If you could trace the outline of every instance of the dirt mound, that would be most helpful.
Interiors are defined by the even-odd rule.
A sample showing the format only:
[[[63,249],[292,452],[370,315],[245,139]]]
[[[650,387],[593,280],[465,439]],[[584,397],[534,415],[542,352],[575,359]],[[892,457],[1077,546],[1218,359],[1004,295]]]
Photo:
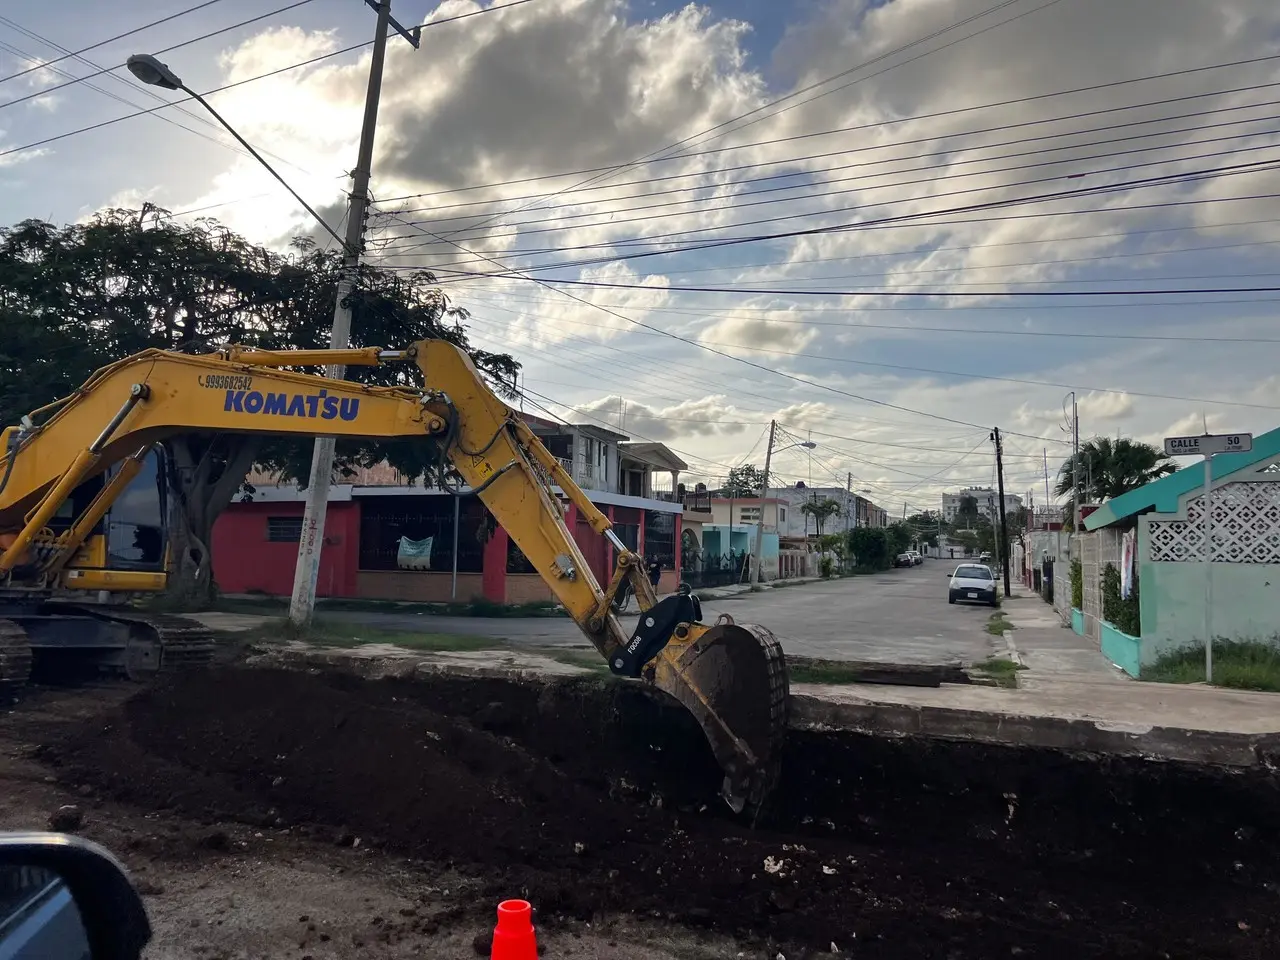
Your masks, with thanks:
[[[914,747],[799,736],[789,748],[787,786],[771,826],[752,828],[726,817],[714,796],[716,778],[706,750],[675,720],[676,731],[615,684],[558,698],[543,688],[450,682],[414,684],[278,671],[235,669],[178,677],[141,692],[82,735],[47,750],[67,780],[147,808],[171,808],[196,817],[309,827],[336,839],[345,834],[408,856],[449,862],[488,880],[487,894],[528,896],[544,915],[628,910],[824,951],[899,958],[1274,956],[1278,944],[1275,828],[1268,823],[1242,843],[1211,815],[1196,829],[1180,833],[1166,795],[1153,820],[1126,834],[1115,797],[1135,789],[1121,772],[1093,793],[1080,785],[1086,773],[1058,771],[1037,794],[1035,767],[1016,772],[1018,795],[989,758],[911,757]],[[487,920],[492,903],[475,905]]]

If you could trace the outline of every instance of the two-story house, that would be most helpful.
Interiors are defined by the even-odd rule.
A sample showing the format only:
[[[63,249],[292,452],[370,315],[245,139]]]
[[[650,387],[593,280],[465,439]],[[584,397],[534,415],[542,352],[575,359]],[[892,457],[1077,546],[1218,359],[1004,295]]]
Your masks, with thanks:
[[[475,495],[457,496],[402,476],[386,462],[335,478],[331,491],[317,589],[319,596],[431,601],[485,599],[508,604],[552,597],[543,580]],[[660,443],[629,443],[627,435],[591,424],[566,425],[528,414],[520,414],[601,512],[610,518],[620,539],[630,548],[658,560],[664,568],[660,591],[672,591],[679,579],[686,510],[693,530],[710,517],[709,506],[685,491],[678,478],[688,465]],[[290,595],[302,521],[304,490],[259,471],[249,477],[255,491],[246,502],[231,504],[214,527],[214,572],[222,592]],[[566,524],[598,583],[607,583],[613,571],[614,550],[591,528],[578,510],[562,496]]]

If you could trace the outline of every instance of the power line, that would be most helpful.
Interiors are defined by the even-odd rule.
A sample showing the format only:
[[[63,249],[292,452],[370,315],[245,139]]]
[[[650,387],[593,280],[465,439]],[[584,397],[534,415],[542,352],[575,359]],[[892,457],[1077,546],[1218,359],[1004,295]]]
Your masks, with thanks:
[[[177,105],[193,101],[194,97],[188,96],[184,98],[171,100],[153,107],[78,128],[15,147],[0,151],[0,158],[115,124]],[[375,42],[370,40],[323,54],[261,74],[223,85],[205,92],[203,96],[208,96],[298,69],[370,46]],[[420,28],[425,29],[498,11],[527,3],[533,0],[509,0],[509,2],[422,24]],[[214,32],[156,52],[155,56],[177,48],[293,8],[291,6]],[[312,0],[300,0],[292,6],[298,6]],[[9,104],[3,103],[0,108]]]
[[[905,223],[946,214],[982,212],[1016,206],[1160,187],[1242,175],[1274,169],[1277,161],[1272,159],[1137,179],[1112,184],[973,203],[957,207],[928,210],[868,220],[763,234],[698,241],[684,246],[604,257],[602,263],[795,237],[854,231],[891,224]],[[647,237],[561,247],[552,250],[566,251],[656,245],[675,239],[721,230],[718,225],[653,235]],[[904,202],[900,199],[799,214],[792,214],[734,223],[731,227],[755,226],[863,210]],[[1049,177],[1009,184],[968,188],[935,194],[936,198],[1009,189],[1057,180],[1062,177]],[[544,270],[602,261],[579,261],[578,263],[540,264],[525,266],[524,270]],[[456,270],[454,280],[444,279],[443,283],[456,282],[471,277],[496,275],[492,273]],[[513,249],[507,255],[527,255],[533,251]],[[1052,215],[1061,216],[1084,212],[1067,210]],[[1171,201],[1167,205],[1190,204],[1197,201]],[[1103,208],[1113,214],[1117,208]]]
[[[740,199],[762,194],[855,182],[901,173],[948,170],[971,161],[927,165],[886,172],[843,177],[817,183],[746,192],[736,195],[731,203],[711,205],[701,198],[646,204],[614,210],[599,210],[519,222],[509,225],[517,228],[540,223],[564,223],[585,218],[605,218],[597,221],[526,230],[520,229],[501,234],[485,234],[465,239],[496,239],[649,222],[659,219],[740,210],[772,204],[794,204],[856,193],[862,195],[868,192],[1020,171],[1072,164],[1159,150],[1169,150],[1275,134],[1279,130],[1269,130],[1254,134],[1242,134],[1158,147],[1152,147],[1061,159],[1040,161],[979,170],[955,172],[909,180],[825,190],[794,196],[749,200]],[[1229,156],[1280,148],[1280,143],[1264,143],[1184,156],[1163,157],[1088,170],[1080,173],[1061,173],[1018,183],[1014,186],[1100,176],[1152,166]],[[617,217],[623,213],[699,204],[696,210],[683,210],[633,217]],[[823,209],[796,215],[794,218],[820,216],[836,210]],[[398,235],[379,241],[385,243],[406,239],[408,235]],[[1004,189],[1004,185],[997,184],[972,190]],[[392,247],[393,252],[402,252],[404,247]],[[447,264],[435,268],[443,271]]]
[[[799,177],[811,177],[827,173],[932,157],[950,157],[960,150],[972,151],[1058,139],[1111,129],[1126,129],[1140,124],[1163,123],[1175,118],[1167,117],[1109,125],[1102,127],[968,146],[961,146],[925,153],[844,164],[818,169],[805,169],[753,178],[739,178],[723,183],[713,183],[604,198],[593,201],[570,201],[547,208],[553,210],[582,206],[589,202],[601,206],[626,200],[727,188],[743,184]],[[816,182],[779,186],[733,194],[733,198],[751,197],[780,192],[864,180],[870,178],[942,168],[948,169],[1004,159],[1012,159],[1046,153],[1089,148],[1103,145],[1280,119],[1274,115],[1162,130],[1084,143],[1054,145],[1031,150],[912,167],[896,170],[820,180]],[[1187,147],[1272,135],[1274,129],[1252,133],[1246,133],[1103,153],[979,171],[963,176],[975,176],[1068,163],[1081,163],[1092,160],[1163,150],[1181,149]],[[908,145],[915,143],[936,142],[937,136],[910,141],[866,146],[832,153],[841,156]],[[610,214],[660,208],[722,198],[712,197],[608,209]],[[605,215],[603,210],[587,213],[518,221],[506,224],[513,227]],[[411,221],[415,224],[436,224],[478,217],[479,213],[445,217],[434,217]],[[680,179],[709,176],[730,171],[726,169],[714,169],[658,179]],[[760,163],[746,166],[771,166],[804,162],[815,157],[801,157]],[[1277,105],[1280,101],[1268,101],[1227,109],[1250,109]],[[421,210],[432,211],[445,208],[425,207],[398,211],[401,216]],[[1185,115],[1221,114],[1224,110],[1211,110]],[[477,204],[501,201],[476,201]],[[513,234],[497,234],[489,236],[508,236]],[[386,217],[388,213],[380,213],[376,216]],[[1024,124],[1010,124],[1005,127],[1019,126]],[[813,196],[828,196],[824,193]]]
[[[136,34],[155,26],[177,19],[213,5],[222,0],[205,0],[196,5],[154,21],[142,25],[71,52],[64,52],[64,55],[0,78],[0,84],[15,79],[37,70],[49,67],[70,57],[75,57],[110,43]]]
[[[260,15],[201,35],[192,39],[155,51],[157,56],[230,31],[297,8],[313,1],[311,0],[295,0],[295,2]],[[125,66],[121,63],[108,68],[100,68],[95,72],[0,103],[0,110],[55,92],[78,83],[84,82]]]
[[[1210,342],[1233,343],[1280,343],[1280,337],[1226,337],[1204,336],[1185,337],[1157,334],[1092,333],[958,327],[940,327],[894,324],[856,323],[771,317],[765,318],[742,317],[716,311],[696,310],[680,310],[666,307],[650,309],[649,313],[673,313],[710,319],[736,319],[812,327],[832,327],[852,331],[867,329],[892,331],[902,333],[918,332],[951,334],[959,336],[980,335],[1079,339],[1150,341],[1201,343]],[[468,298],[491,308],[518,315],[594,328],[596,325],[589,322],[513,309],[496,302],[476,298],[473,293]],[[636,331],[640,336],[660,336],[649,332]],[[1217,303],[1235,303],[1240,301],[1224,300]],[[551,303],[547,300],[536,300],[537,303]],[[1108,305],[1094,305],[1101,309]]]
[[[1012,246],[1059,244],[1081,240],[1122,239],[1160,234],[1265,225],[1280,223],[1280,218],[1264,219],[1203,224],[1181,227],[1152,228],[1132,231],[986,243],[981,246],[983,250]],[[1041,260],[988,265],[909,271],[913,273],[964,271],[983,269],[999,269],[1004,267],[1072,263],[1163,255],[1273,244],[1278,241],[1249,242],[1126,253],[1115,253],[1094,257]],[[684,268],[677,272],[681,275],[812,263],[875,260],[894,257],[919,257],[923,251],[916,247],[908,250],[888,251],[875,253],[789,259],[739,264],[727,264],[701,268]],[[929,247],[928,253],[971,251],[973,244]],[[435,273],[440,267],[425,268]],[[494,280],[510,280],[495,275]]]
[[[765,146],[822,136],[872,129],[878,130],[897,124],[944,117],[1053,98],[1223,69],[1253,65],[1280,59],[1280,54],[1220,63],[1074,88],[1042,94],[966,106],[928,114],[886,118],[872,122],[761,141],[755,141],[708,151],[647,160],[646,165],[738,149]],[[990,128],[992,130],[1092,116],[1149,106],[1157,106],[1214,96],[1223,96],[1276,86],[1280,83],[1264,83],[1249,86],[1118,107],[1089,111],[1079,114]],[[578,170],[384,198],[382,204],[462,192],[471,191],[612,170],[618,167],[597,167]],[[551,197],[566,191],[558,191],[538,196]],[[642,180],[625,182],[616,186],[647,182]]]
[[[566,189],[572,190],[612,176],[621,171],[645,162],[649,158],[683,146],[693,140],[721,129],[728,125],[755,115],[771,107],[782,103],[825,85],[836,79],[858,71],[896,54],[902,52],[982,17],[987,14],[1008,6],[1018,0],[1000,0],[1000,2],[976,14],[962,19],[931,34],[889,51],[876,57],[779,98],[745,113],[732,118],[719,124],[652,152],[635,160],[619,165],[610,171],[598,174]],[[1059,2],[1059,0],[1049,0],[1040,6],[984,29],[961,39],[968,39],[986,31]],[[859,82],[918,59],[938,51],[932,50],[926,53],[892,65],[877,73],[853,82]],[[807,101],[802,101],[785,108],[780,113],[793,108]],[[946,44],[936,49],[944,49],[952,44]],[[518,212],[526,206],[510,212]]]
[[[243,156],[253,156],[235,144],[184,125],[170,117],[153,113],[156,118],[217,145]],[[70,73],[60,68],[42,64],[41,66],[56,74],[71,78],[76,82],[83,82],[86,87],[127,106],[138,108],[139,104],[107,89]],[[65,51],[59,44],[25,27],[6,17],[0,16],[0,23],[39,42],[58,50]],[[133,82],[128,78],[109,73],[110,78],[157,101],[165,102],[163,97],[153,91],[150,87]],[[179,106],[178,112],[196,122],[222,133],[222,128],[206,118]],[[40,59],[8,43],[0,43],[0,48],[38,65]],[[109,70],[77,54],[67,54],[102,73]],[[315,176],[296,164],[267,150],[262,152],[305,173]],[[58,57],[56,62],[67,57]]]

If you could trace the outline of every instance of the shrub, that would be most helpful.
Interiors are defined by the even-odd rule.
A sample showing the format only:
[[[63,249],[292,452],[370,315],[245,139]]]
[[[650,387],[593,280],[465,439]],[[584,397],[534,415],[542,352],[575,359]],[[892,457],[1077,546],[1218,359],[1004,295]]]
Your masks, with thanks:
[[[820,574],[822,578],[830,578],[834,570],[834,560],[830,557],[822,557],[819,563]]]
[[[1103,618],[1121,631],[1131,636],[1137,637],[1141,636],[1140,610],[1137,579],[1135,578],[1129,598],[1122,598],[1120,592],[1121,579],[1119,571],[1114,564],[1108,563],[1103,570],[1102,586]]]
[[[1073,560],[1071,563],[1070,573],[1072,606],[1077,609],[1082,609],[1083,605],[1083,580],[1082,565],[1079,560]]]

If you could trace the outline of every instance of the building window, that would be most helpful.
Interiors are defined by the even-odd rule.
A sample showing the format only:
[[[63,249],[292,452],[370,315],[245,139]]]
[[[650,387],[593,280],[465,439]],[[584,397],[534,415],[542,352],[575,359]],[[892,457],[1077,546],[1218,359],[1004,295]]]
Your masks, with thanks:
[[[785,507],[779,506],[778,510],[779,512],[779,523],[787,523],[787,511]]]
[[[739,519],[745,523],[753,523],[759,521],[760,517],[760,507],[744,507],[740,509]]]
[[[398,556],[401,537],[417,541],[431,538],[430,571],[451,572],[453,564],[454,497],[444,495],[407,495],[363,498],[361,504],[359,548],[359,569],[372,571],[399,569]],[[483,571],[484,542],[497,525],[491,520],[486,524],[487,510],[475,496],[463,496],[460,502],[458,537],[458,571],[462,573],[479,573]]]
[[[665,571],[675,569],[676,550],[675,533],[675,514],[657,511],[645,511],[645,555],[657,558]]]
[[[302,516],[267,517],[267,542],[299,542],[301,538],[303,520]]]

